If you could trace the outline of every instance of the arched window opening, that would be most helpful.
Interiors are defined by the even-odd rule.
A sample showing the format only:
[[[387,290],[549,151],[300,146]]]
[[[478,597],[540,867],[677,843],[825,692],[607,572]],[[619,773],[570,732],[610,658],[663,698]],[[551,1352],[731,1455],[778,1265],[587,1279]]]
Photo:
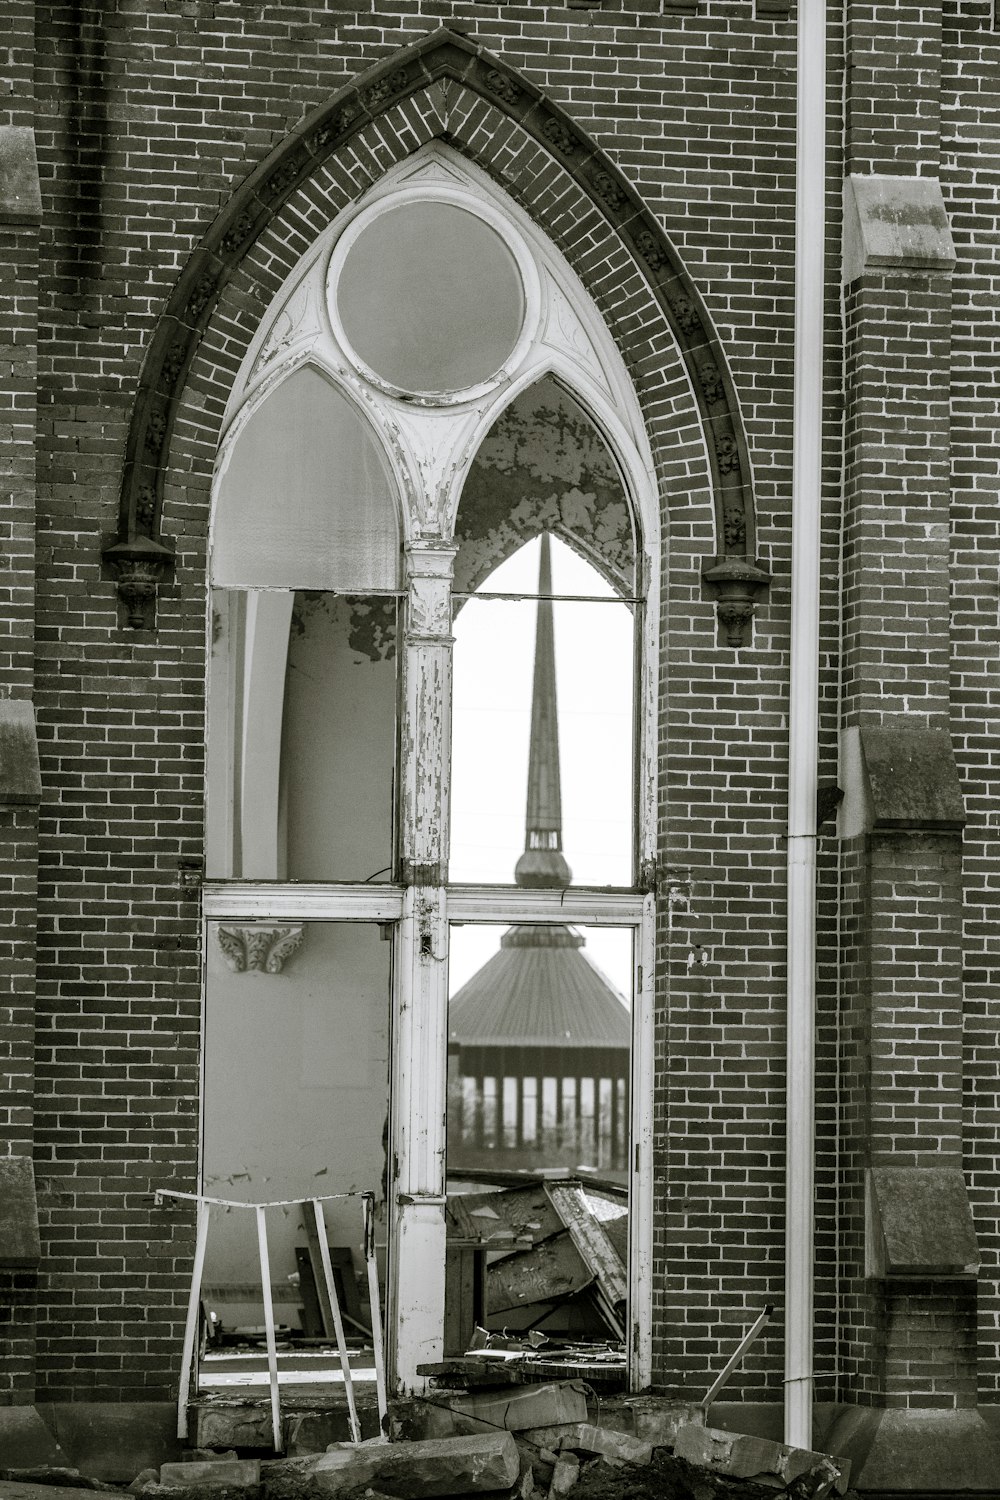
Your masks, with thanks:
[[[579,1300],[557,1331],[618,1340],[635,1349],[642,1307],[624,1307],[629,1235],[651,1233],[632,1151],[633,1036],[648,1036],[649,990],[636,981],[651,934],[648,905],[636,889],[639,779],[647,856],[652,802],[647,754],[637,774],[637,663],[651,639],[643,592],[655,564],[651,462],[629,377],[597,313],[554,250],[503,195],[443,148],[434,148],[328,228],[269,308],[234,386],[217,474],[212,521],[204,1188],[249,1201],[374,1192],[390,1361],[402,1388],[416,1388],[420,1363],[463,1347],[475,1309],[463,1291],[461,1201],[470,1188],[498,1188],[497,1172],[582,1180],[546,1188],[548,1212],[603,1222],[621,1277],[588,1311]],[[223,1232],[210,1269],[233,1298],[249,1280],[250,1249]],[[303,1223],[278,1226],[275,1254],[289,1283],[303,1268]],[[517,1293],[483,1261],[496,1317]],[[331,1247],[358,1246],[346,1217],[331,1227]],[[245,1087],[256,1055],[267,1059],[266,1088]],[[305,1333],[309,1314],[293,1295],[285,1320]]]

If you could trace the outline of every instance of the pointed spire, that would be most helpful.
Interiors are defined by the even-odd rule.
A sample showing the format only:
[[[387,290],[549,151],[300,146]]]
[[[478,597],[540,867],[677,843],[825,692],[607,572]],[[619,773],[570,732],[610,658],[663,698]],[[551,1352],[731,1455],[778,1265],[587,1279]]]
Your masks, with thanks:
[[[525,849],[515,868],[515,882],[522,887],[562,888],[570,884],[571,872],[562,852],[562,823],[554,639],[549,534],[543,533],[541,542],[529,761]]]

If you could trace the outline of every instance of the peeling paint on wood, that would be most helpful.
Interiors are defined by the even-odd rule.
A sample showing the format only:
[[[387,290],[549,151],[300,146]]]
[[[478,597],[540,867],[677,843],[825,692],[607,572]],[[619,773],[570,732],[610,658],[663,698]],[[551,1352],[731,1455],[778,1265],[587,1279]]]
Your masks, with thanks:
[[[547,529],[564,540],[600,572],[617,591],[631,596],[635,588],[635,539],[630,507],[616,465],[599,431],[582,408],[554,379],[547,377],[527,389],[504,410],[481,446],[467,478],[458,511],[456,534],[455,590],[459,593],[473,592],[498,565],[534,536]]]

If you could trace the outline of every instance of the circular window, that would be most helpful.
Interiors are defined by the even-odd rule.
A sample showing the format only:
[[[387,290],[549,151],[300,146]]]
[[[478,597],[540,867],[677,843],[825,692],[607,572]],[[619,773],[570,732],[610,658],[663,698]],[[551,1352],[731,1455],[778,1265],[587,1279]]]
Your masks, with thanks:
[[[335,291],[336,309],[343,332],[354,352],[375,376],[400,391],[438,395],[467,390],[491,379],[502,368],[516,346],[525,318],[525,293],[515,257],[498,232],[476,214],[446,201],[424,200],[399,203],[367,221],[345,251]]]

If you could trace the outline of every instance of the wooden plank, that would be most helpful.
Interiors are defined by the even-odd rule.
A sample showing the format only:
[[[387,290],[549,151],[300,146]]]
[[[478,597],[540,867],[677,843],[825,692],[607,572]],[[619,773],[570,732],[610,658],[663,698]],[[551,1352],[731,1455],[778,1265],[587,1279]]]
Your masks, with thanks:
[[[324,1335],[324,1319],[310,1250],[306,1247],[296,1246],[295,1255],[299,1276],[299,1298],[302,1308],[303,1334],[312,1339],[321,1339]]]
[[[546,1185],[546,1191],[556,1211],[568,1230],[583,1262],[595,1279],[599,1303],[603,1314],[619,1339],[625,1339],[624,1319],[627,1295],[627,1278],[624,1265],[602,1225],[587,1204],[583,1188],[579,1183],[553,1182]]]
[[[547,1306],[554,1307],[592,1286],[595,1277],[583,1260],[569,1233],[565,1231],[529,1249],[511,1254],[489,1264],[487,1271],[488,1301],[492,1317],[499,1318],[510,1311]]]
[[[357,1411],[353,1382],[343,1325],[330,1257],[323,1206],[319,1200],[313,1200],[312,1205],[314,1215],[315,1235],[318,1243],[327,1303],[330,1308],[346,1391],[352,1440],[357,1444],[361,1443],[361,1429]]]
[[[274,1449],[276,1453],[282,1452],[281,1421],[274,1314],[270,1293],[270,1272],[266,1228],[265,1209],[258,1205],[255,1210],[264,1308],[267,1355]]]
[[[179,1438],[186,1438],[188,1434],[187,1408],[200,1305],[200,1295],[203,1276],[209,1224],[210,1207],[206,1201],[199,1198],[197,1208],[197,1223],[195,1252],[182,1353],[182,1364],[178,1398],[178,1413],[177,1434]]]
[[[377,1394],[381,1434],[388,1436],[388,1414],[387,1385],[384,1346],[375,1246],[374,1194],[365,1193],[363,1197],[363,1247],[369,1294],[372,1341],[376,1374]]]
[[[331,1340],[336,1336],[331,1305],[324,1280],[320,1240],[317,1233],[314,1200],[301,1204],[313,1279],[318,1305],[322,1333]]]

